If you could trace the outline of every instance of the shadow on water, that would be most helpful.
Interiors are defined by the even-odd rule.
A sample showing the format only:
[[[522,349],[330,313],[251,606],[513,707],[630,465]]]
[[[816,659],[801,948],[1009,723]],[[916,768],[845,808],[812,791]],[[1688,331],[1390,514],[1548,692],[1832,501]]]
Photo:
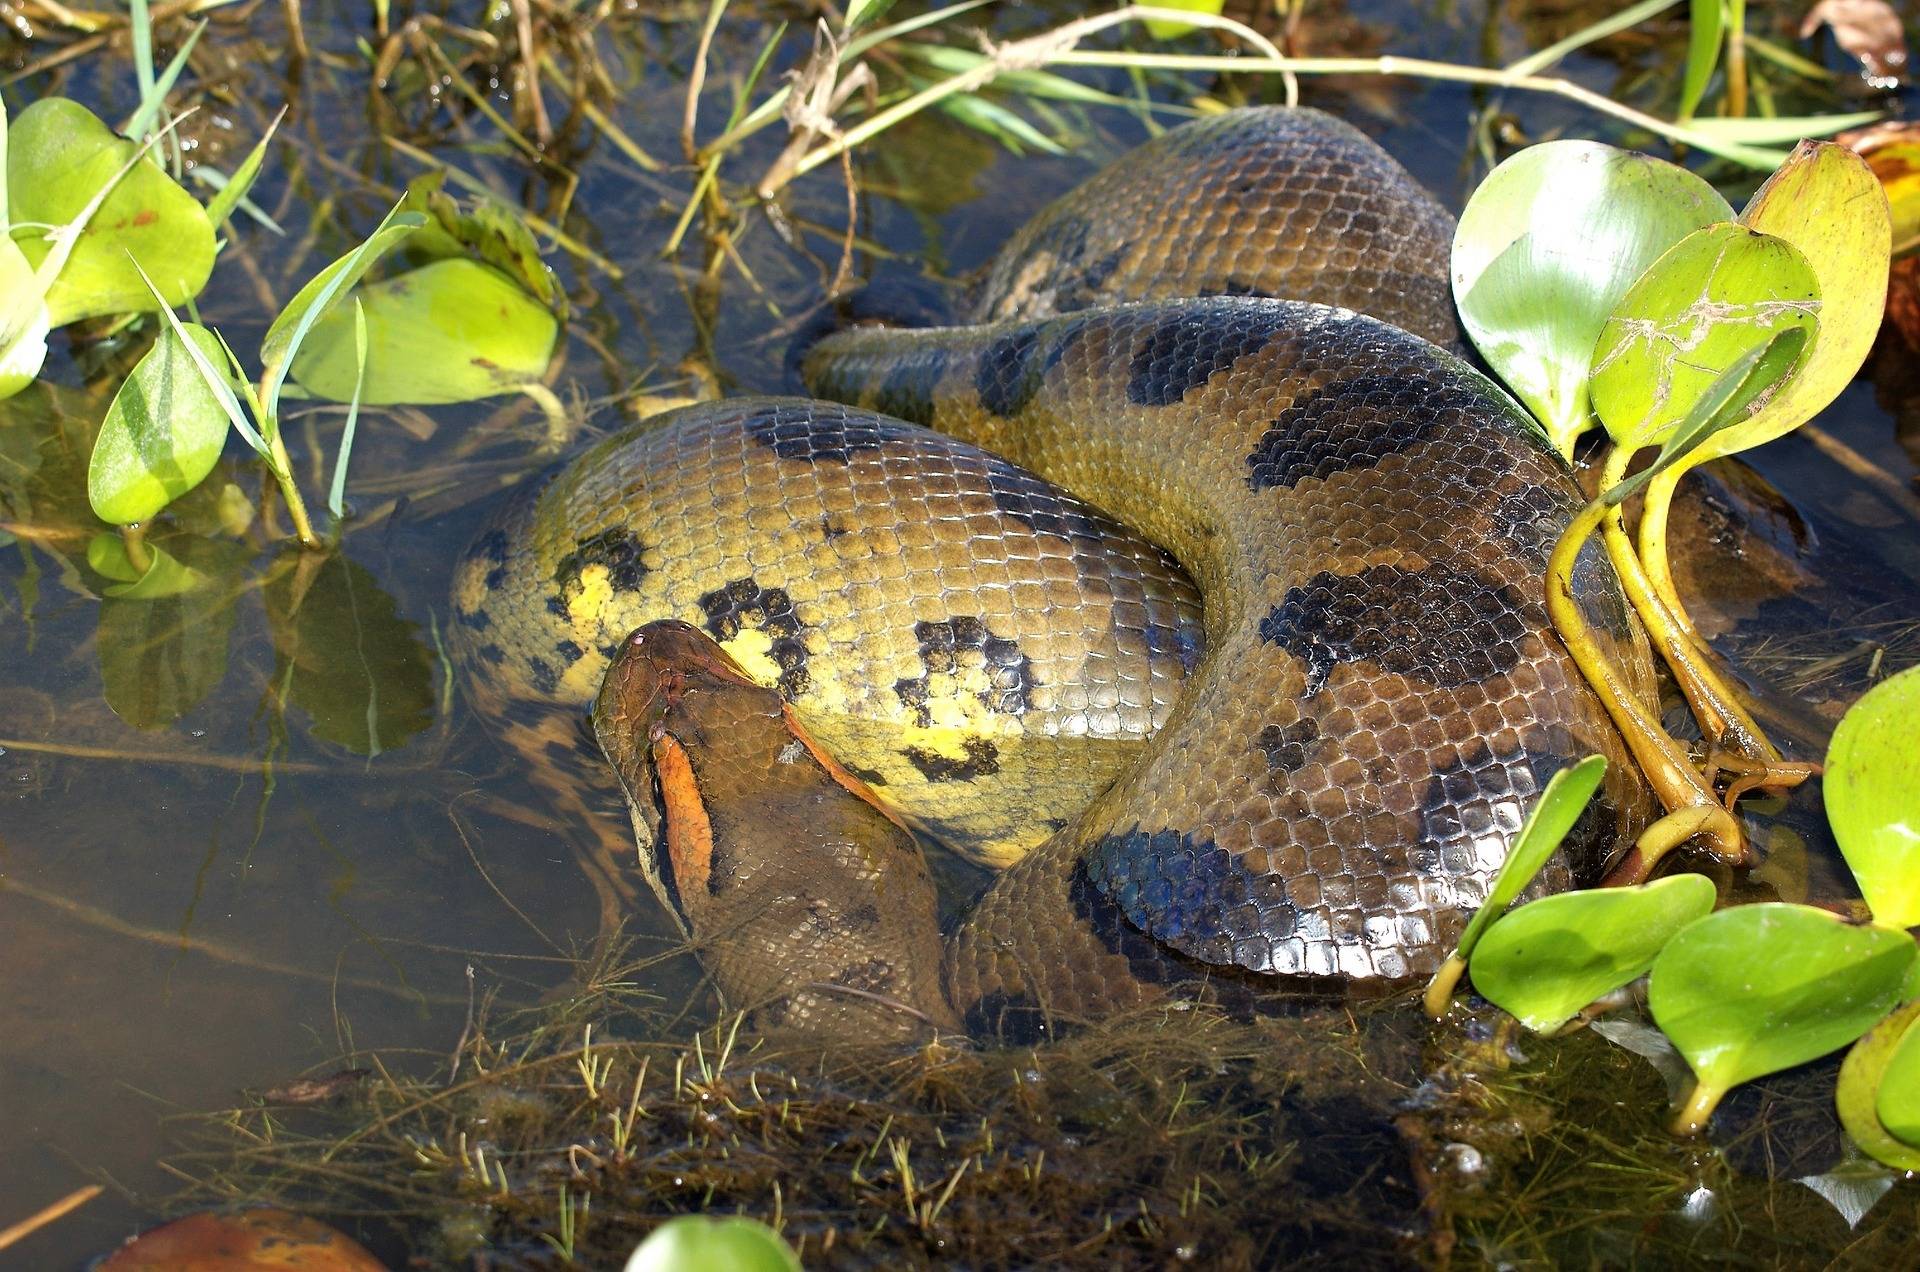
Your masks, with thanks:
[[[1,1224],[97,1178],[109,1194],[4,1256],[26,1266],[72,1265],[170,1208],[273,1197],[355,1223],[386,1252],[451,1257],[495,1241],[508,1261],[558,1263],[559,1213],[593,1195],[574,1253],[591,1266],[616,1261],[659,1216],[704,1206],[778,1216],[807,1252],[878,1264],[960,1255],[981,1266],[1061,1261],[1392,1266],[1447,1258],[1508,1264],[1898,1265],[1920,1215],[1912,1183],[1879,1200],[1856,1229],[1801,1176],[1850,1198],[1824,1069],[1786,1074],[1730,1099],[1708,1148],[1667,1138],[1658,1065],[1586,1031],[1561,1040],[1508,1037],[1490,1009],[1431,1031],[1404,1002],[1238,1023],[1193,1013],[1111,1022],[1040,1049],[821,1057],[732,1038],[664,915],[636,909],[620,959],[594,947],[600,913],[559,826],[465,705],[442,650],[451,565],[491,508],[554,458],[532,403],[369,412],[359,433],[345,550],[321,563],[284,551],[285,512],[253,510],[258,472],[230,457],[153,540],[214,584],[161,602],[116,599],[89,565],[84,472],[93,429],[145,336],[58,340],[44,383],[0,406],[0,1165]],[[392,39],[377,40],[357,7],[314,4],[296,37],[279,5],[215,13],[187,77],[186,156],[231,169],[283,103],[293,110],[254,199],[286,233],[241,221],[199,311],[245,351],[300,282],[371,227],[429,155],[562,230],[551,256],[574,307],[555,381],[598,435],[666,400],[712,391],[781,391],[786,341],[839,271],[848,231],[846,190],[832,165],[790,187],[777,220],[752,209],[663,259],[692,178],[672,162],[702,5],[537,11],[548,57],[545,149],[532,156],[501,138],[542,127],[516,81],[509,7],[479,28],[451,4],[395,12]],[[1723,649],[1775,689],[1810,745],[1871,679],[1920,658],[1920,536],[1914,535],[1911,352],[1890,351],[1820,424],[1716,475],[1675,531],[1681,579]],[[1139,109],[1048,102],[1042,117],[1071,153],[1019,155],[945,115],[920,117],[863,148],[850,260],[856,279],[936,300],[1040,206],[1147,133]],[[1492,100],[1462,87],[1352,77],[1308,83],[1307,98],[1365,127],[1455,208],[1502,136],[1592,129],[1595,121],[1552,99]],[[1294,38],[1309,52],[1397,51],[1471,63],[1544,47],[1613,5],[1374,5],[1310,3]],[[39,15],[0,33],[0,77],[11,105],[63,92],[114,118],[136,98],[125,48]],[[1738,884],[1742,897],[1832,898],[1845,881],[1811,790],[1760,827],[1766,862]],[[1633,32],[1581,53],[1567,72],[1631,100],[1672,78],[1684,45],[1677,22],[1657,41]],[[775,22],[808,15],[771,5],[730,13],[715,36],[702,128],[716,127]],[[322,490],[342,413],[302,407],[288,428],[303,483]],[[1150,81],[1154,99],[1238,101],[1248,84]],[[1018,6],[992,19],[1001,38],[1077,11]],[[736,172],[763,172],[782,147],[777,127],[746,142]],[[1860,479],[1858,464],[1892,475],[1892,492]],[[162,24],[162,60],[186,26]]]

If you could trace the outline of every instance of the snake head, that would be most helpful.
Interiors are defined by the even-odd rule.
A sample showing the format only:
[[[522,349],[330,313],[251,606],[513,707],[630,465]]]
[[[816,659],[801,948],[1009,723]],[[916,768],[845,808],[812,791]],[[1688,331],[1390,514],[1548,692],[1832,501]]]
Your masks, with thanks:
[[[593,710],[594,732],[623,789],[632,820],[640,866],[668,911],[680,917],[682,912],[661,864],[667,844],[665,818],[655,794],[655,752],[663,743],[671,745],[676,722],[686,717],[689,702],[723,692],[762,691],[716,643],[693,626],[677,620],[660,620],[642,626],[625,638],[609,667]]]

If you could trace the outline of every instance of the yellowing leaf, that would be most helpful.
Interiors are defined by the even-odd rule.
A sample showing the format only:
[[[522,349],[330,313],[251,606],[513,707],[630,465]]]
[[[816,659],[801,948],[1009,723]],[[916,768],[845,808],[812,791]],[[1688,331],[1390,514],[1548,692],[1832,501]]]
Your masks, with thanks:
[[[1873,345],[1884,310],[1890,260],[1891,224],[1887,199],[1867,163],[1858,154],[1829,142],[1803,142],[1754,196],[1740,216],[1741,224],[1786,240],[1805,256],[1818,281],[1822,305],[1818,335],[1798,372],[1752,418],[1713,437],[1697,453],[1700,460],[1736,453],[1790,432],[1825,408],[1853,378]]]
[[[365,313],[367,356],[361,402],[374,405],[404,403],[425,405],[467,401],[514,390],[545,372],[559,329],[552,313],[499,271],[467,258],[448,258],[354,291]],[[341,402],[353,398],[358,370],[352,309],[341,305],[315,324],[293,365],[293,377],[306,391]]]

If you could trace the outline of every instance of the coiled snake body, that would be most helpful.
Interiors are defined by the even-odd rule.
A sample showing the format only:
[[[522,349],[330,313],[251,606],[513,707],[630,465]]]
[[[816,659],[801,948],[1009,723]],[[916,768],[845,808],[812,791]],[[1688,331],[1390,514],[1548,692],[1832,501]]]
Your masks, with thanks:
[[[1588,879],[1651,807],[1622,743],[1547,623],[1541,579],[1548,550],[1581,500],[1566,468],[1504,393],[1439,344],[1458,345],[1445,274],[1452,221],[1397,164],[1356,131],[1314,111],[1261,109],[1200,120],[1146,145],[1040,214],[996,259],[963,328],[846,330],[813,348],[804,374],[821,401],[749,398],[687,409],[609,439],[577,459],[476,542],[455,583],[462,648],[483,707],[527,730],[525,701],[587,702],[628,631],[649,620],[680,619],[717,640],[746,679],[672,628],[630,648],[601,698],[600,731],[632,795],[643,869],[701,935],[756,922],[752,963],[830,949],[803,978],[846,988],[856,1014],[899,999],[931,1019],[1028,1009],[1082,1015],[1151,1000],[1215,967],[1317,985],[1403,980],[1432,970],[1482,896],[1530,802],[1554,770],[1591,751],[1614,760],[1603,796],[1536,885],[1550,890]],[[943,990],[924,873],[910,840],[875,808],[1006,870],[949,937]],[[1653,685],[1646,650],[1601,555],[1577,570],[1575,595],[1645,692]],[[732,980],[793,1014],[794,980]],[[795,865],[768,860],[816,831],[832,841]]]

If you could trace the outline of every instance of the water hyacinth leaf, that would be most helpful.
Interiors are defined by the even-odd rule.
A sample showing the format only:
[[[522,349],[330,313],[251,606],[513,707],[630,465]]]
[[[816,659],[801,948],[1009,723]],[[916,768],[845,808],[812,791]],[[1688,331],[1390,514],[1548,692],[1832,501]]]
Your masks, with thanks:
[[[395,749],[432,724],[435,654],[421,641],[417,624],[403,617],[396,602],[367,570],[337,552],[324,559],[303,593],[295,585],[296,574],[290,571],[264,589],[280,674],[291,671],[290,700],[309,714],[311,734],[369,758]]]
[[[1662,946],[1678,929],[1712,911],[1717,893],[1712,881],[1699,874],[1679,874],[1637,887],[1577,891],[1541,898],[1503,916],[1489,927],[1471,954],[1470,971],[1475,990],[1537,1033],[1553,1033],[1591,1003],[1646,973]]]
[[[1920,1030],[1910,1023],[1900,1038],[1882,1075],[1876,1100],[1876,1108],[1881,1123],[1893,1136],[1909,1146],[1920,1147]]]
[[[410,183],[401,206],[425,216],[428,222],[407,241],[406,250],[410,262],[466,256],[497,268],[565,321],[568,300],[551,268],[545,264],[532,232],[516,208],[482,195],[465,211],[458,200],[442,191],[446,173],[440,170],[422,174]]]
[[[1811,264],[1819,286],[1821,301],[1819,332],[1802,368],[1752,418],[1718,435],[1700,451],[1700,461],[1745,450],[1794,430],[1826,407],[1850,381],[1870,352],[1884,315],[1891,249],[1891,219],[1886,195],[1864,159],[1846,148],[1827,142],[1802,142],[1751,199],[1739,218],[1743,225],[1790,242]]]
[[[115,184],[74,241],[73,250],[45,296],[50,322],[56,327],[92,316],[148,311],[157,307],[139,272],[144,267],[168,303],[178,304],[198,294],[208,279],[214,260],[214,230],[199,202],[152,162],[138,161]],[[7,157],[10,216],[15,224],[31,222],[62,226],[75,219],[136,152],[135,143],[117,137],[85,107],[63,98],[45,98],[31,105],[13,123]],[[53,249],[49,237],[38,235],[17,240],[36,269]]]
[[[1144,25],[1149,36],[1155,40],[1168,41],[1180,38],[1198,29],[1195,24],[1167,18],[1146,19]],[[1224,11],[1224,0],[1154,0],[1152,8],[1200,13],[1217,17]]]
[[[117,534],[101,533],[89,540],[87,557],[90,568],[115,582],[103,589],[103,595],[135,600],[148,600],[178,595],[198,589],[208,582],[209,576],[205,571],[186,564],[158,546],[148,545],[144,549],[149,559],[144,567],[136,565],[129,555],[125,544]]]
[[[341,297],[385,254],[394,249],[425,224],[425,218],[417,212],[407,212],[397,203],[364,242],[317,273],[293,298],[274,321],[263,340],[260,357],[263,368],[264,408],[269,419],[276,413],[280,390],[291,364],[311,328],[335,306]]]
[[[118,390],[103,419],[88,468],[88,498],[97,516],[108,523],[123,525],[145,522],[182,494],[200,484],[218,461],[229,429],[228,414],[173,327],[165,327]],[[217,337],[200,324],[186,323],[180,329],[213,365],[223,365],[225,357]]]
[[[1872,1158],[1898,1170],[1920,1171],[1920,1147],[1895,1137],[1884,1122],[1880,1104],[1886,1073],[1897,1052],[1906,1057],[1920,1031],[1920,1000],[1908,1002],[1874,1026],[1852,1047],[1843,1063],[1836,1083],[1836,1108],[1847,1135]],[[1904,1094],[1909,1109],[1920,1102],[1920,1089],[1909,1085]],[[1896,1116],[1910,1121],[1912,1114],[1896,1112]]]
[[[1735,907],[1702,918],[1683,929],[1662,950],[1652,965],[1649,998],[1650,1013],[1690,1064],[1697,1087],[1675,1124],[1684,1131],[1699,1131],[1725,1092],[1740,1083],[1820,1057],[1857,1039],[1897,1002],[1917,951],[1908,935],[1880,927],[1850,925],[1828,911],[1802,905],[1767,903]]]
[[[1469,200],[1454,236],[1451,265],[1454,295],[1465,327],[1477,349],[1543,424],[1560,452],[1570,454],[1574,437],[1591,423],[1586,386],[1595,343],[1623,294],[1658,256],[1691,231],[1732,217],[1732,209],[1704,180],[1671,163],[1597,143],[1571,140],[1542,143],[1519,152],[1494,169]]]
[[[1626,292],[1602,328],[1592,356],[1591,401],[1599,420],[1619,445],[1634,448],[1661,443],[1727,369],[1784,330],[1799,329],[1812,342],[1818,328],[1819,286],[1810,262],[1788,242],[1730,222],[1694,231],[1661,255]]]
[[[1608,761],[1601,755],[1592,755],[1551,775],[1489,888],[1485,903],[1470,917],[1453,952],[1430,982],[1425,997],[1425,1009],[1436,1018],[1444,1014],[1451,994],[1483,934],[1532,881],[1577,822],[1604,777]]]
[[[467,258],[450,258],[355,290],[354,297],[364,307],[368,353],[361,402],[373,405],[454,403],[514,391],[519,385],[538,380],[546,370],[559,330],[553,314],[500,272]],[[307,392],[341,402],[352,398],[356,381],[353,313],[341,306],[314,325],[293,365],[293,377]]]
[[[1835,729],[1827,753],[1823,792],[1828,819],[1840,848],[1877,923],[1894,928],[1920,927],[1920,746],[1915,746],[1916,722],[1920,722],[1920,667],[1913,667],[1873,687],[1851,706]]]
[[[1602,493],[1602,501],[1615,507],[1657,476],[1683,462],[1716,433],[1741,421],[1757,399],[1787,375],[1802,358],[1807,343],[1805,331],[1795,327],[1777,332],[1765,346],[1750,349],[1709,384],[1677,426],[1669,433],[1653,463]]]
[[[636,1248],[625,1265],[625,1272],[799,1272],[802,1264],[786,1242],[766,1224],[744,1217],[713,1218],[701,1215],[683,1215],[661,1224]]]
[[[0,400],[13,396],[36,379],[47,355],[50,318],[45,304],[38,299],[33,268],[19,248],[9,239],[0,234],[0,297],[8,297],[11,301],[0,301]]]

